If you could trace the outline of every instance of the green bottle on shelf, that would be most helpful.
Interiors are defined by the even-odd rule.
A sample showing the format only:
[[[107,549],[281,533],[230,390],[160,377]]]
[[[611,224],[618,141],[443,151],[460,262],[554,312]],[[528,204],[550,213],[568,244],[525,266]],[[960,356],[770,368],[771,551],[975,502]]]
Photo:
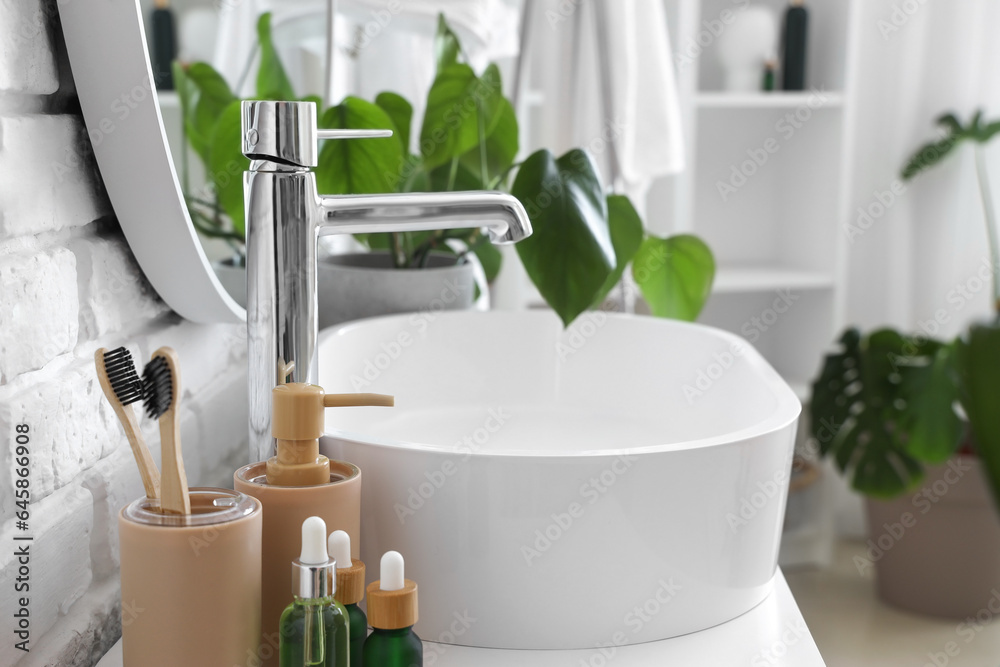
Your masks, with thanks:
[[[350,667],[349,654],[349,618],[347,610],[335,599],[336,577],[336,563],[328,555],[325,522],[319,517],[309,517],[302,525],[302,549],[300,558],[292,562],[293,601],[282,614],[279,627],[279,667]]]
[[[337,563],[335,599],[345,607],[349,617],[350,651],[350,667],[361,667],[363,646],[368,633],[368,624],[366,615],[358,605],[363,600],[365,592],[365,566],[363,562],[352,558],[350,537],[345,531],[337,530],[330,534],[328,541],[328,551]]]
[[[417,584],[404,578],[404,559],[398,552],[390,551],[383,555],[380,565],[380,580],[372,583],[367,588],[369,619],[373,630],[364,643],[363,664],[370,667],[423,667],[423,653],[422,642],[412,630],[418,619]]]

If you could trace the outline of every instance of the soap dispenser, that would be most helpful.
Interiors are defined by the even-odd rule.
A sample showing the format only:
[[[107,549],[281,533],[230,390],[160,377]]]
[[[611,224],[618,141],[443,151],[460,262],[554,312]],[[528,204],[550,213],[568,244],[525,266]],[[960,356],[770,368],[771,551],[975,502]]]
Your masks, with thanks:
[[[291,579],[289,564],[298,554],[299,528],[309,516],[318,516],[331,528],[345,531],[351,537],[352,557],[359,557],[360,532],[361,472],[354,464],[329,459],[319,453],[319,439],[324,430],[324,408],[369,405],[392,406],[394,397],[375,394],[326,394],[320,386],[303,383],[286,383],[274,388],[272,394],[273,407],[272,432],[277,441],[276,455],[268,460],[242,467],[233,475],[236,490],[258,499],[263,506],[262,597],[261,619],[262,633],[260,653],[263,667],[277,666],[279,620],[288,602]]]
[[[292,562],[292,590],[293,600],[282,613],[279,626],[279,643],[280,667],[349,667],[349,645],[348,612],[335,598],[336,564],[328,555],[325,521],[313,515],[302,523],[301,556]]]
[[[380,580],[369,585],[367,590],[369,618],[373,631],[364,643],[363,658],[364,665],[374,667],[423,667],[423,653],[422,642],[412,630],[418,619],[417,584],[404,578],[404,559],[398,552],[390,551],[383,555],[380,565]]]
[[[364,599],[365,587],[365,565],[361,560],[352,559],[350,537],[345,531],[337,530],[330,534],[328,541],[329,555],[337,561],[335,598],[347,609],[350,623],[350,667],[361,667],[363,645],[368,633],[368,624],[366,615],[358,605]]]

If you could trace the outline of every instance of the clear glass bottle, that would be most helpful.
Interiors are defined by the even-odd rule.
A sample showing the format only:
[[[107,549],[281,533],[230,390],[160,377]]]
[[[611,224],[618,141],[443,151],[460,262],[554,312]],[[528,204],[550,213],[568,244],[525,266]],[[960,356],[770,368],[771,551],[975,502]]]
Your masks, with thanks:
[[[349,625],[349,612],[332,597],[315,599],[296,598],[283,612],[280,623],[280,641],[279,658],[281,667],[304,667],[308,666],[337,667],[347,667],[351,664],[349,649],[350,640]]]
[[[279,626],[279,667],[349,667],[349,619],[347,610],[335,599],[336,577],[336,563],[328,556],[326,526],[322,519],[316,516],[307,518],[302,527],[302,549],[300,558],[292,562],[293,601],[282,614]]]
[[[369,618],[373,631],[364,642],[363,661],[367,667],[423,667],[423,653],[422,642],[412,630],[418,619],[417,584],[404,578],[404,559],[398,552],[390,551],[382,557],[380,565],[380,580],[372,583],[367,589]]]

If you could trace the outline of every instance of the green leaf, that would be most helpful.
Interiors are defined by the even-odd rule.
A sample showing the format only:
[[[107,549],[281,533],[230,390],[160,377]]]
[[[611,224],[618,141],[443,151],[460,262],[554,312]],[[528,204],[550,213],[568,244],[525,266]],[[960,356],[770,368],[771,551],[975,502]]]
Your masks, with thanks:
[[[260,16],[257,26],[258,38],[260,49],[260,59],[256,85],[258,98],[276,100],[295,100],[295,94],[291,83],[281,62],[273,43],[271,31],[271,12],[266,12]]]
[[[995,135],[1000,132],[1000,120],[983,125],[983,110],[976,110],[968,126],[963,127],[957,116],[953,113],[944,114],[937,119],[937,124],[946,130],[946,135],[939,140],[927,143],[916,151],[908,160],[902,171],[902,177],[907,181],[926,169],[939,163],[952,153],[961,142],[969,140],[984,144],[992,140]]]
[[[982,125],[981,127],[983,113],[982,109],[978,109],[975,113],[971,121],[969,126],[966,130],[966,134],[972,137],[976,137],[982,130]]]
[[[455,165],[455,176],[452,181],[452,163],[442,165],[430,171],[429,175],[430,183],[430,191],[438,192],[482,190],[487,186],[479,179],[478,170],[474,172],[464,164],[460,162]]]
[[[402,192],[426,192],[433,191],[429,172],[424,167],[421,157],[417,155],[410,154],[405,156],[402,171],[402,177],[397,186],[397,191]]]
[[[557,159],[547,150],[538,151],[527,158],[520,168],[511,191],[525,206],[534,230],[532,235],[515,246],[529,276],[544,298],[567,326],[581,313],[590,307],[615,266],[615,256],[607,220],[607,203],[593,162],[585,152],[575,148]]]
[[[209,143],[209,160],[207,164],[220,206],[231,218],[234,230],[241,235],[245,234],[243,190],[243,172],[249,168],[249,161],[242,153],[241,104],[240,100],[235,100],[223,110],[218,119]]]
[[[391,138],[373,138],[371,139],[326,141],[320,153],[316,176],[320,192],[324,194],[365,194],[395,192],[404,170],[404,154],[400,142]],[[328,109],[323,115],[320,126],[329,129],[384,129],[393,125],[391,119],[379,106],[356,97],[348,97],[339,105]]]
[[[501,77],[498,68],[491,64],[481,77],[476,77],[471,67],[460,64],[447,67],[438,74],[428,94],[427,105],[421,131],[421,152],[429,169],[446,163],[478,146],[480,142],[480,122],[484,136],[488,137],[499,123],[503,98]]]
[[[715,274],[715,262],[710,248],[698,237],[691,235],[677,235],[666,239],[650,236],[644,240],[633,258],[632,273],[654,316],[691,321],[695,320],[709,297]]]
[[[926,144],[917,150],[908,160],[901,174],[903,180],[909,180],[924,171],[940,163],[953,152],[956,147],[963,139],[962,135],[951,135],[943,139]]]
[[[184,137],[203,161],[207,151],[204,138],[200,135],[192,136],[195,132],[193,120],[194,116],[194,104],[198,94],[198,89],[194,82],[189,78],[185,69],[180,62],[175,60],[171,64],[174,83],[178,96],[179,106],[181,114],[181,124]]]
[[[964,426],[955,408],[959,398],[953,346],[936,345],[937,350],[928,350],[919,365],[901,368],[901,397],[906,403],[906,411],[900,426],[908,435],[906,447],[908,452],[918,460],[929,463],[941,463],[947,461],[954,453],[964,431]]]
[[[451,29],[447,22],[443,13],[439,13],[438,20],[438,26],[434,44],[435,57],[438,74],[452,65],[458,64],[458,56],[461,51],[460,43],[457,36]]]
[[[595,308],[600,306],[608,294],[619,282],[626,268],[635,256],[644,238],[644,228],[642,220],[627,196],[623,195],[609,195],[607,199],[609,230],[616,257],[616,266],[605,282],[593,304]]]
[[[506,98],[501,98],[497,124],[482,145],[478,144],[459,158],[461,164],[471,171],[484,187],[488,188],[493,179],[507,171],[512,165],[519,150],[519,128],[515,112],[512,105]],[[485,146],[486,173],[482,174],[482,146]]]
[[[838,468],[848,476],[855,490],[879,498],[891,498],[914,488],[923,477],[923,463],[944,461],[956,451],[962,431],[953,411],[956,394],[951,347],[923,337],[905,337],[890,329],[879,330],[864,338],[853,328],[842,334],[840,349],[826,356],[820,376],[814,383],[810,407],[810,426],[823,454],[833,456]]]
[[[988,143],[1000,130],[1000,121],[995,121],[988,124],[981,129],[978,139],[981,143]]]
[[[996,322],[973,324],[957,345],[957,365],[959,373],[963,407],[970,423],[976,446],[976,450],[982,461],[998,508],[1000,508],[1000,421],[997,417],[997,407],[1000,403],[1000,334],[1000,325]]]
[[[194,63],[187,68],[185,80],[179,90],[183,89],[186,100],[181,103],[187,105],[187,112],[182,108],[185,118],[185,129],[192,147],[206,165],[209,161],[209,145],[217,123],[223,111],[237,99],[222,76],[212,66],[205,63]]]
[[[404,153],[409,152],[413,107],[404,97],[392,92],[381,92],[375,99],[375,104],[383,110],[391,120],[395,134],[400,140]]]
[[[948,130],[948,134],[955,136],[963,134],[966,130],[962,126],[960,121],[954,113],[946,113],[937,118],[936,123]]]

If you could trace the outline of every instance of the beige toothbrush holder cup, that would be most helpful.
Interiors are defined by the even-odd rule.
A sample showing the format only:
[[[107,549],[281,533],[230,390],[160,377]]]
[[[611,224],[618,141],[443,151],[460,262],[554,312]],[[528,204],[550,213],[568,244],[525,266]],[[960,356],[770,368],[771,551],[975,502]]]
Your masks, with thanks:
[[[266,462],[261,462],[244,466],[235,472],[234,483],[236,490],[258,499],[264,507],[262,567],[257,576],[262,579],[262,655],[267,648],[273,648],[275,655],[262,661],[263,666],[277,665],[278,630],[281,613],[292,600],[292,561],[301,555],[302,523],[311,516],[318,516],[325,521],[328,531],[343,530],[351,537],[352,558],[360,558],[360,543],[361,471],[356,465],[330,459],[331,483],[304,487],[269,486],[266,481]]]
[[[122,607],[123,667],[176,667],[180,665],[259,666],[262,507],[259,501],[245,494],[225,489],[191,488],[190,495],[192,514],[183,516],[160,513],[158,500],[138,499],[122,510],[119,517]]]

